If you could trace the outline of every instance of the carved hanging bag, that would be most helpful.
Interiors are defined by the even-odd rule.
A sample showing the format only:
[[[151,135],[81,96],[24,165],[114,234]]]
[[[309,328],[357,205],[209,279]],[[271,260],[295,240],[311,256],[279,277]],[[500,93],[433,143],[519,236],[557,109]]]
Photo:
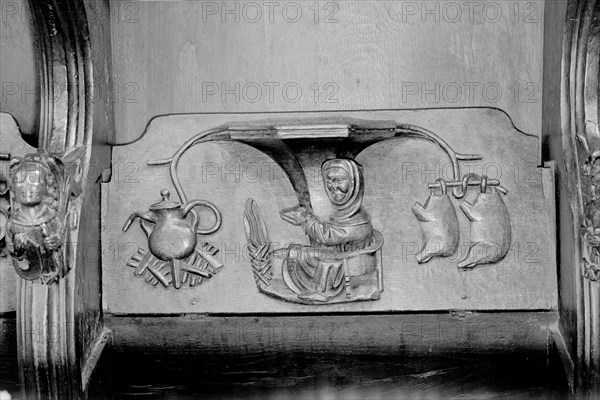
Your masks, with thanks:
[[[460,206],[471,223],[471,243],[466,257],[457,264],[460,269],[469,269],[479,265],[499,262],[506,256],[511,244],[511,229],[509,213],[499,191],[493,187],[488,187],[488,178],[484,176],[481,180],[481,191],[472,205],[465,200]]]
[[[426,263],[434,257],[447,257],[454,254],[458,248],[460,236],[458,220],[455,209],[451,200],[447,194],[446,183],[443,179],[437,179],[440,185],[441,193],[437,196],[432,188],[431,193],[424,206],[417,202],[413,205],[412,210],[420,223],[423,244],[421,250],[416,256],[418,263]]]

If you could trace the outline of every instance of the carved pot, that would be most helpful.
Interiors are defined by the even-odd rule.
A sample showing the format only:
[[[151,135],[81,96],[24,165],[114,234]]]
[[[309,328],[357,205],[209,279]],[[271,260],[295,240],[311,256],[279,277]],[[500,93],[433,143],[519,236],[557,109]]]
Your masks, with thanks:
[[[164,218],[159,220],[149,236],[149,248],[151,253],[160,260],[169,261],[176,259],[184,259],[190,256],[193,252],[197,243],[197,238],[195,230],[191,223],[184,219],[181,219],[176,215],[170,218]],[[176,214],[179,214],[179,210],[174,210]]]

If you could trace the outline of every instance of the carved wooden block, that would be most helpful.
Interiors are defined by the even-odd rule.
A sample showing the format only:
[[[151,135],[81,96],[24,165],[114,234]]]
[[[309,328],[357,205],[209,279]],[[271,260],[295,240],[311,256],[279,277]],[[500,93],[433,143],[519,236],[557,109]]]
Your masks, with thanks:
[[[201,114],[155,117],[139,141],[113,149],[113,180],[103,187],[103,260],[105,307],[111,313],[156,313],[215,312],[224,313],[442,310],[451,309],[551,309],[556,307],[556,281],[553,171],[539,167],[539,139],[516,130],[507,115],[496,109],[257,114]],[[227,267],[202,285],[174,290],[163,285],[145,285],[127,265],[132,257],[142,260],[149,241],[141,229],[122,232],[122,224],[135,210],[146,210],[162,189],[168,189],[185,204],[188,197],[208,200],[222,213],[222,225],[216,233],[196,238],[218,249],[217,259]],[[359,164],[365,181],[360,206],[369,217],[372,235],[353,236],[347,229],[339,236],[340,224],[335,217],[344,207],[344,197],[359,175],[347,172]],[[433,211],[434,201],[421,208],[414,204],[441,189],[441,178],[447,187],[446,211]],[[208,229],[217,223],[212,211],[199,207],[200,229]],[[438,237],[431,244],[433,257],[422,253],[428,239]],[[322,167],[327,160],[338,159],[335,172]],[[427,232],[425,220],[444,221]],[[339,246],[334,257],[322,249]],[[334,243],[329,228],[342,239]],[[448,234],[449,249],[441,250]],[[360,260],[349,257],[358,251]]]

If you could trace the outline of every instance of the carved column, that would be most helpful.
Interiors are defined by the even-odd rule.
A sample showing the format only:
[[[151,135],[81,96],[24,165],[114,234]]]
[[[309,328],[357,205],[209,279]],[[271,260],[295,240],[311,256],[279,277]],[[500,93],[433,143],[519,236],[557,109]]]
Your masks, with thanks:
[[[562,105],[562,140],[564,155],[564,165],[568,190],[568,199],[573,217],[574,249],[572,266],[563,264],[561,268],[574,268],[573,277],[576,314],[576,326],[570,326],[569,315],[564,313],[561,321],[563,332],[577,331],[572,350],[573,354],[575,386],[584,392],[596,393],[600,391],[600,169],[600,143],[598,90],[600,47],[600,3],[596,0],[571,0],[568,5],[563,53]]]
[[[100,292],[100,192],[99,178],[110,162],[110,148],[106,145],[113,132],[109,90],[105,90],[101,99],[94,96],[98,90],[110,88],[110,46],[108,19],[108,4],[104,1],[64,0],[31,0],[29,5],[33,18],[40,67],[41,95],[38,154],[26,156],[23,160],[14,162],[10,173],[11,207],[7,235],[7,243],[19,276],[17,318],[18,348],[20,375],[24,399],[74,399],[86,397],[87,384],[102,349],[110,335],[102,323]],[[40,175],[42,192],[55,199],[55,203],[47,199],[37,205],[19,185],[30,185]],[[101,78],[97,84],[94,77]]]

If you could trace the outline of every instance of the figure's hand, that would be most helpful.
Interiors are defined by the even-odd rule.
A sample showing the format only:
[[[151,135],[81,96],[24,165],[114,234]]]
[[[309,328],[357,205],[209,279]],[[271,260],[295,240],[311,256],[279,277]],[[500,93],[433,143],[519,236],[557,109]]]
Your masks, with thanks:
[[[283,249],[278,249],[274,250],[272,254],[273,254],[274,258],[279,259],[285,259],[288,257],[289,253],[289,248],[281,248]]]
[[[39,245],[32,236],[27,233],[29,232],[21,232],[23,233],[18,233],[15,235],[13,240],[14,244],[15,251],[19,251],[21,250],[25,251],[26,248],[31,246],[38,247],[39,247]]]
[[[44,245],[48,250],[55,250],[59,248],[62,243],[62,236],[58,234],[54,234],[46,237],[43,239]]]
[[[308,215],[307,209],[303,206],[298,206],[293,208],[282,210],[280,214],[283,219],[293,225],[298,226],[302,224],[306,219]]]
[[[19,233],[14,235],[12,242],[9,241],[7,244],[8,251],[11,256],[18,259],[22,258],[26,250],[29,245],[38,246],[30,238],[26,233]]]

